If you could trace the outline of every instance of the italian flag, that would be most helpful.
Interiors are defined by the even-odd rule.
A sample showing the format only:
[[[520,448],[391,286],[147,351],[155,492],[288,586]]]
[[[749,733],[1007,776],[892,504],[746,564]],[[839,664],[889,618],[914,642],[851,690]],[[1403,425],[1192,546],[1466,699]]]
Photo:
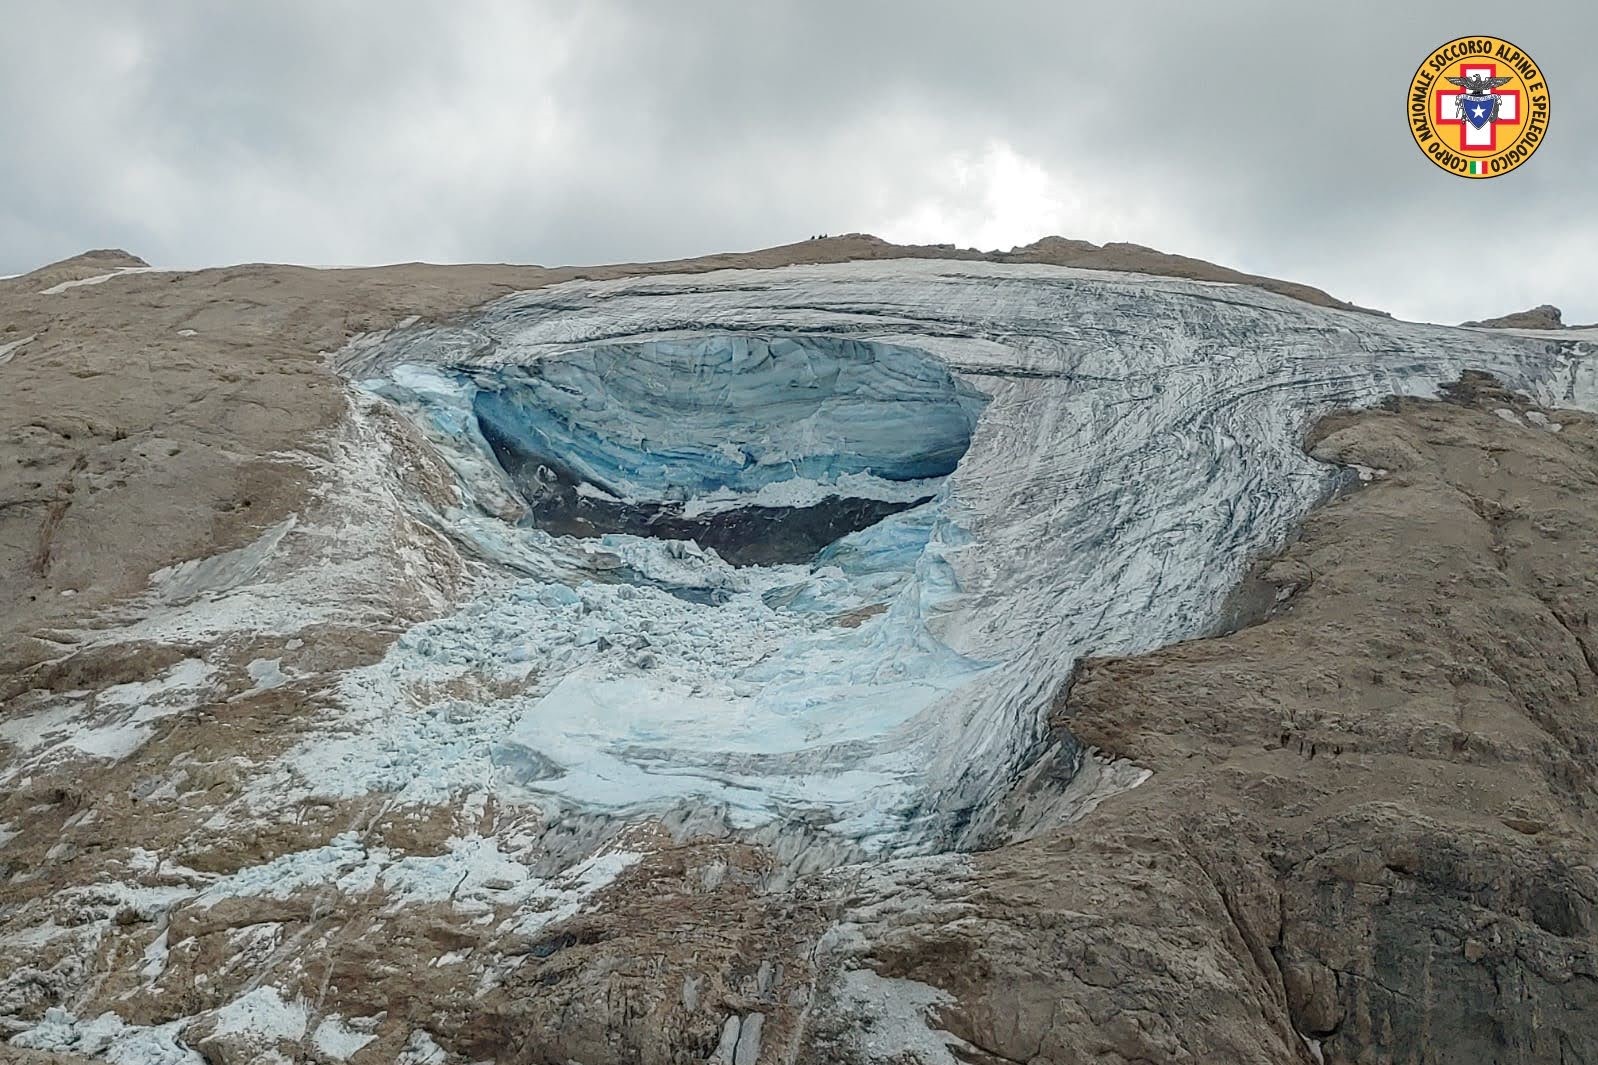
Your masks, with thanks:
[[[1486,175],[1486,166],[1485,161],[1479,160],[1467,160],[1467,174],[1474,176]]]

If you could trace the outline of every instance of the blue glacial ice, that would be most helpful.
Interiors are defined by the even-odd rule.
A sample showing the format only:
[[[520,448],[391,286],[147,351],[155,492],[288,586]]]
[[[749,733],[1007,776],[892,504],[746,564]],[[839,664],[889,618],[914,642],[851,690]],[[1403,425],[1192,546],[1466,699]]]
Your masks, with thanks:
[[[453,613],[414,627],[376,664],[345,676],[340,725],[296,750],[289,766],[308,788],[333,792],[384,790],[418,802],[485,785],[544,804],[615,814],[683,808],[710,810],[737,826],[810,825],[867,848],[930,850],[973,842],[987,810],[1041,751],[1047,706],[1081,655],[1133,653],[1203,633],[1252,556],[1278,543],[1343,474],[1302,454],[1302,431],[1317,414],[1397,395],[1431,395],[1467,368],[1489,370],[1544,404],[1592,407],[1598,372],[1590,343],[1402,323],[1229,286],[1035,266],[898,261],[572,283],[506,297],[458,325],[409,328],[359,339],[335,358],[342,373],[406,413],[459,479],[457,507],[414,506],[484,568],[476,593]],[[537,493],[545,479],[610,508],[664,508],[676,522],[718,515],[736,532],[747,514],[881,502],[892,507],[795,561],[739,566],[691,541],[612,528],[581,536],[539,527]]]
[[[598,345],[525,364],[472,372],[473,408],[482,431],[551,466],[562,467],[593,488],[621,501],[688,501],[723,493],[744,494],[795,481],[833,485],[852,474],[901,483],[947,476],[965,452],[983,400],[975,390],[955,379],[943,364],[911,349],[828,338],[714,336],[640,343]]]

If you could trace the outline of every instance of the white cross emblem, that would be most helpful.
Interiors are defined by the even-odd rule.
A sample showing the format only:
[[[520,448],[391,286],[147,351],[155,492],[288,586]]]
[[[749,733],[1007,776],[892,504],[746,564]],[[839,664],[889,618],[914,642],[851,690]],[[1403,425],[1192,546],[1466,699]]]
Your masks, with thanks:
[[[1496,145],[1494,129],[1496,122],[1489,122],[1479,129],[1467,122],[1461,122],[1461,147],[1483,149]],[[1515,123],[1519,121],[1518,109],[1519,93],[1502,93],[1498,95],[1499,107],[1497,122]],[[1438,94],[1439,118],[1451,118],[1460,113],[1459,102],[1462,93],[1445,91]],[[1460,70],[1460,76],[1466,78],[1476,75],[1491,77],[1495,72],[1495,66],[1475,66],[1463,65]],[[1478,119],[1487,113],[1484,104],[1470,104],[1473,113]]]

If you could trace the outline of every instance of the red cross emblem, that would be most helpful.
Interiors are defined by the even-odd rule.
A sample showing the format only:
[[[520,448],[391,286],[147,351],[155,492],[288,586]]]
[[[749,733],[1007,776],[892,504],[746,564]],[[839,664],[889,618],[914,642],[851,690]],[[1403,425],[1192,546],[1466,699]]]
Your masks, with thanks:
[[[1459,136],[1458,149],[1463,153],[1491,153],[1499,150],[1497,131],[1499,125],[1517,126],[1523,121],[1520,90],[1499,90],[1494,93],[1499,99],[1498,113],[1495,119],[1478,128],[1461,116],[1459,100],[1464,94],[1456,90],[1439,90],[1434,93],[1434,121],[1440,126],[1455,126]],[[1466,62],[1459,65],[1459,76],[1466,79],[1475,76],[1490,78],[1496,76],[1497,63]]]

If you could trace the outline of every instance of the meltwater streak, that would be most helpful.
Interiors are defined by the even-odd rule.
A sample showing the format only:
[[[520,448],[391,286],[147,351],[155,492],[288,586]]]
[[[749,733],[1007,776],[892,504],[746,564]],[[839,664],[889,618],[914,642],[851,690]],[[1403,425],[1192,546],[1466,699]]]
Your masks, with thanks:
[[[677,804],[715,805],[746,826],[800,817],[867,846],[905,852],[961,846],[983,830],[982,815],[1039,747],[1047,705],[1080,655],[1136,653],[1203,632],[1252,555],[1276,545],[1340,474],[1304,456],[1299,440],[1315,415],[1396,394],[1429,396],[1466,369],[1488,370],[1545,404],[1592,407],[1597,375],[1592,344],[1404,323],[1313,306],[1247,288],[1047,267],[925,261],[892,261],[574,283],[506,297],[461,327],[404,330],[361,339],[337,357],[355,381],[446,380],[445,367],[473,376],[522,373],[549,357],[661,340],[714,346],[752,337],[830,346],[861,341],[929,353],[987,398],[965,454],[932,503],[894,516],[826,550],[814,566],[732,567],[663,542],[611,536],[602,546],[645,580],[556,586],[546,575],[497,586],[453,616],[423,625],[344,692],[352,709],[389,697],[406,676],[431,670],[504,670],[516,654],[540,677],[526,697],[451,709],[464,723],[408,737],[375,779],[353,749],[339,759],[307,747],[297,757],[308,777],[336,771],[349,788],[383,786],[419,798],[497,764],[501,780],[614,813]],[[432,401],[406,400],[433,421],[433,437],[473,492],[485,497],[506,488],[465,416],[473,397],[444,388]],[[520,529],[514,551],[557,556],[571,547]],[[670,580],[720,589],[707,603],[671,594]],[[485,522],[468,510],[447,519],[468,540]],[[613,479],[603,492],[661,493],[665,488]],[[852,628],[835,620],[852,611],[867,618]]]

